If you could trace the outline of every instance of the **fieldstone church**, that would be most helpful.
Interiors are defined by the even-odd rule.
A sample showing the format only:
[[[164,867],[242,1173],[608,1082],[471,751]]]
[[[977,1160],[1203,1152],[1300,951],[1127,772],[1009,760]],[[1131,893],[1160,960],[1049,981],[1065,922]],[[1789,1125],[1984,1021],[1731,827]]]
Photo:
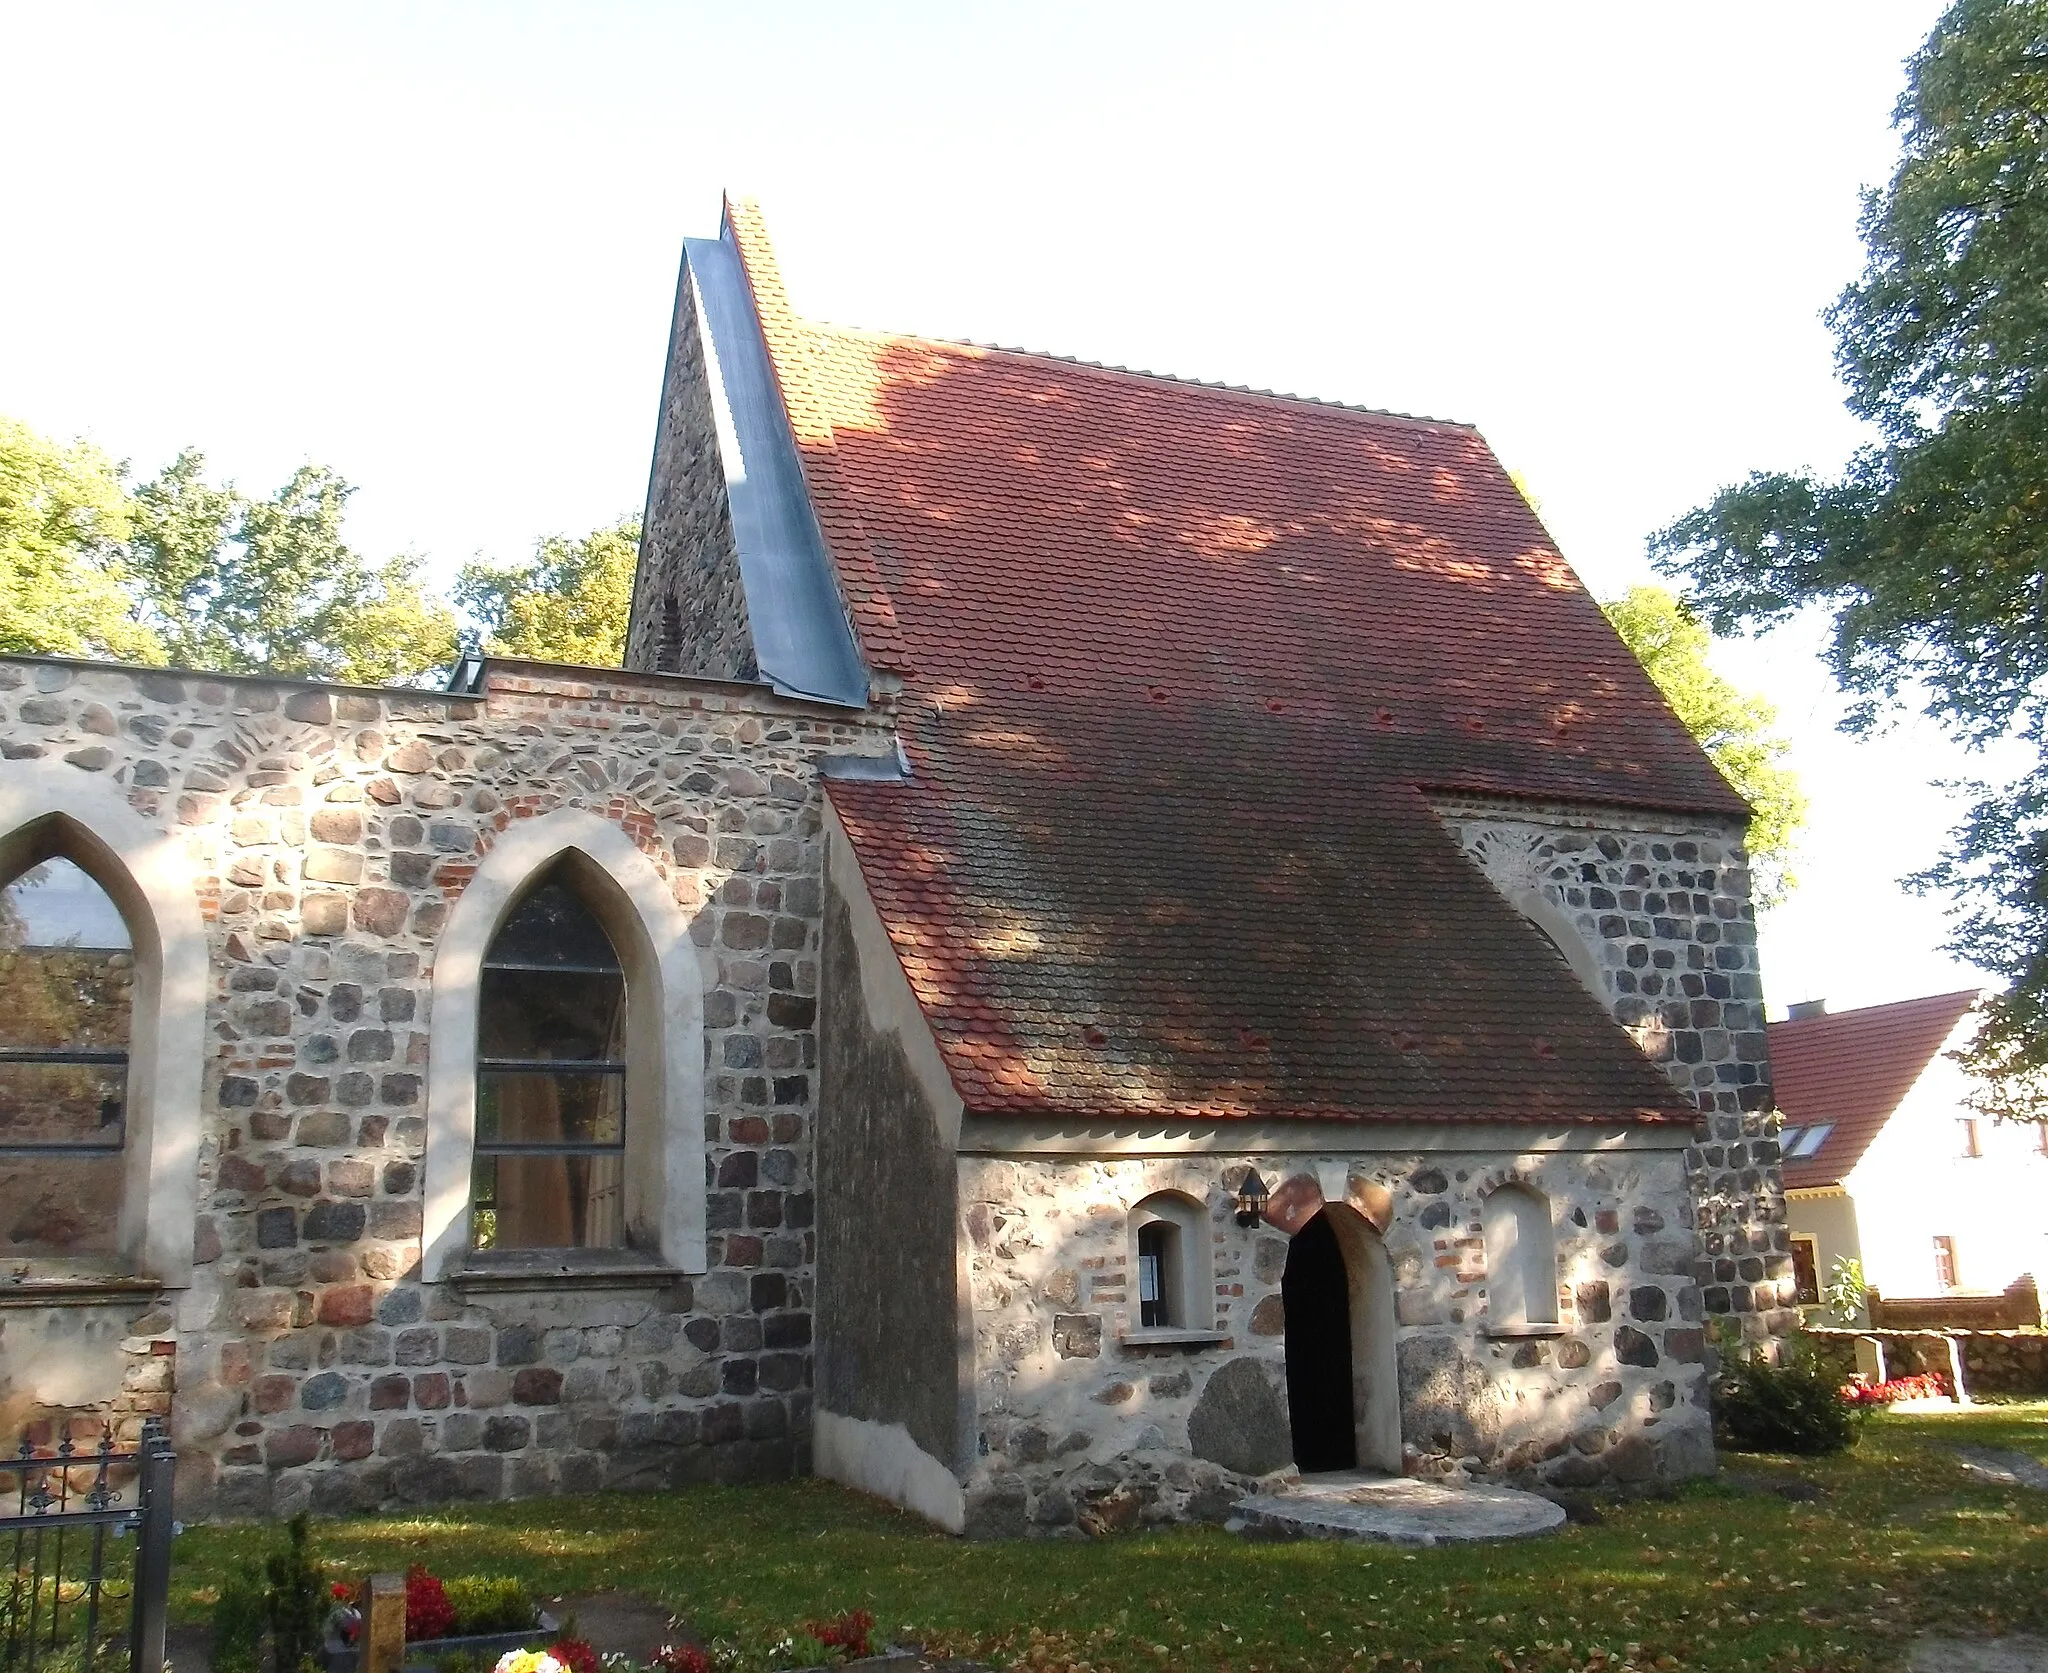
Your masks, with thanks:
[[[444,692],[364,689],[20,656],[0,661],[0,1425],[38,1430],[170,1413],[185,1516],[254,1515],[819,1472],[971,1533],[1020,1534],[1215,1513],[1257,1478],[1298,1465],[1577,1485],[1708,1471],[1707,1323],[1725,1313],[1758,1339],[1789,1327],[1789,1265],[1740,802],[1656,694],[1478,434],[1465,427],[1014,352],[820,326],[792,312],[756,210],[732,204],[716,239],[688,241],[672,330],[625,670],[471,661]]]

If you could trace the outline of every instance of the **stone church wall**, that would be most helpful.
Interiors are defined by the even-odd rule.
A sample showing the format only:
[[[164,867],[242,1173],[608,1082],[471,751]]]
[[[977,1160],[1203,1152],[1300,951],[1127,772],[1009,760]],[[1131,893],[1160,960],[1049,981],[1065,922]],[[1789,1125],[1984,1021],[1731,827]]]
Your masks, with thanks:
[[[925,1030],[885,935],[859,884],[857,865],[842,832],[833,828],[828,869],[819,1035],[821,1076],[817,1104],[819,1469],[851,1484],[909,1500],[944,1525],[958,1522],[958,1485],[938,1479],[971,1455],[972,1407],[963,1370],[957,1182],[952,1143],[958,1120],[958,1096],[944,1080],[935,1088],[911,1054]],[[913,1496],[894,1493],[877,1469],[900,1481],[909,1470],[927,1484]]]
[[[1404,1469],[1571,1487],[1683,1477],[1712,1470],[1703,1297],[1695,1280],[1685,1160],[1672,1141],[1533,1151],[1423,1148],[1412,1132],[1405,1149],[1307,1154],[1284,1150],[1110,1158],[967,1155],[959,1163],[973,1277],[980,1456],[968,1489],[969,1532],[1054,1534],[1185,1516],[1216,1517],[1259,1476],[1291,1464],[1281,1292],[1289,1235],[1271,1223],[1239,1229],[1226,1191],[1250,1164],[1277,1185],[1273,1212],[1301,1225],[1330,1187],[1383,1218],[1395,1307],[1394,1343]],[[1127,1221],[1133,1205],[1165,1190],[1205,1205],[1215,1306],[1209,1342],[1148,1341],[1138,1324]],[[1481,1199],[1504,1180],[1544,1192],[1557,1225],[1558,1324],[1492,1332]]]
[[[708,371],[690,274],[685,265],[679,283],[624,660],[629,668],[731,680],[755,680],[757,671],[713,413]]]
[[[1739,823],[1467,798],[1437,800],[1446,827],[1506,897],[1556,941],[1579,977],[1703,1113],[1699,1137],[1685,1157],[1698,1208],[1698,1276],[1709,1313],[1735,1315],[1752,1339],[1786,1334],[1796,1327],[1789,1230],[1772,1098],[1748,859]]]
[[[491,664],[482,697],[329,688],[30,659],[0,659],[0,739],[13,792],[31,782],[108,784],[142,824],[183,846],[211,954],[203,1018],[187,1018],[206,1055],[201,1108],[164,1116],[188,1122],[201,1186],[190,1283],[145,1313],[79,1262],[31,1261],[26,1285],[67,1283],[61,1305],[0,1312],[9,1366],[32,1365],[45,1335],[83,1338],[118,1317],[124,1369],[111,1388],[17,1388],[22,1416],[174,1409],[185,1516],[352,1509],[381,1503],[776,1475],[804,1469],[809,1406],[815,1195],[811,1160],[821,899],[819,753],[873,748],[858,717],[705,682]],[[476,867],[513,822],[564,807],[585,808],[627,834],[683,910],[703,974],[703,1037],[670,1041],[671,1052],[702,1053],[708,1269],[633,1288],[588,1279],[492,1292],[421,1280],[425,1106],[436,940]]]

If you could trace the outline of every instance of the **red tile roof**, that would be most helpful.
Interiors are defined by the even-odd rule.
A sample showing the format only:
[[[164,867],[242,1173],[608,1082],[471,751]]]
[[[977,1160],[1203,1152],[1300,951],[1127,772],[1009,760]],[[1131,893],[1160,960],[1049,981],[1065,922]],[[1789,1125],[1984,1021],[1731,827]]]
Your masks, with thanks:
[[[1775,1096],[1787,1129],[1833,1125],[1816,1154],[1784,1163],[1787,1188],[1809,1188],[1837,1184],[1852,1171],[1887,1120],[1979,997],[1977,989],[1958,992],[1770,1024],[1767,1029]]]
[[[1174,381],[1038,356],[807,325],[790,312],[756,212],[730,211],[807,472],[869,666],[900,672],[910,783],[831,785],[875,901],[971,1111],[1592,1120],[1669,1118],[1690,1110],[1444,834],[1421,792],[1455,790],[1740,816],[1745,810],[1611,631],[1481,437],[1466,427]]]

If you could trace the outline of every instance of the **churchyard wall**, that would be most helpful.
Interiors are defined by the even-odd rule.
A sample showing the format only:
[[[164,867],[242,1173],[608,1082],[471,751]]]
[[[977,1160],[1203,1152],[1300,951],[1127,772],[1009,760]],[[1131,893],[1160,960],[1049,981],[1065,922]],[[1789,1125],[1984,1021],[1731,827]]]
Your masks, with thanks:
[[[198,901],[204,990],[163,996],[160,1024],[201,1059],[197,1108],[157,1108],[155,1141],[175,1146],[199,1196],[171,1258],[17,1260],[0,1326],[9,1419],[44,1425],[173,1412],[183,1515],[260,1515],[544,1491],[784,1475],[806,1468],[814,1263],[812,1144],[821,896],[821,754],[881,749],[871,721],[740,685],[491,663],[479,695],[351,689],[20,658],[0,660],[0,812],[103,874],[123,847],[174,854]],[[694,956],[702,1027],[664,1037],[665,1072],[692,1089],[702,1145],[666,1187],[693,1206],[687,1253],[642,1249],[617,1271],[423,1273],[432,1041],[437,948],[471,881],[509,834],[554,817],[563,831],[610,830],[614,869],[671,902]],[[137,1298],[135,1278],[161,1280],[162,1294]]]

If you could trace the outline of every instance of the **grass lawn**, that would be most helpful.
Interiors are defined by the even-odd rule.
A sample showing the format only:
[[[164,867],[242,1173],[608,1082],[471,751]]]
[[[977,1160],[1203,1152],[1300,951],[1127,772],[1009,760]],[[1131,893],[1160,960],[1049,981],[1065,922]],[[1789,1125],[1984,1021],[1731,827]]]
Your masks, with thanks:
[[[1824,1461],[1725,1455],[1723,1481],[1692,1484],[1672,1498],[1602,1506],[1603,1521],[1527,1542],[1417,1552],[1327,1542],[1251,1543],[1209,1528],[1145,1532],[1099,1543],[966,1544],[821,1481],[640,1496],[565,1498],[317,1524],[320,1554],[344,1573],[399,1569],[420,1560],[442,1575],[516,1573],[542,1596],[633,1589],[669,1605],[704,1633],[760,1637],[810,1618],[866,1606],[886,1633],[1020,1667],[1109,1670],[1177,1668],[1260,1669],[1846,1669],[1897,1665],[1913,1633],[1930,1627],[1961,1635],[2048,1629],[2048,1495],[1971,1479],[1948,1450],[1959,1444],[2022,1450],[2048,1463],[2048,1401],[1947,1416],[1877,1416],[1850,1455]],[[191,1528],[176,1541],[173,1618],[200,1621],[226,1569],[279,1536],[270,1530]],[[1819,1498],[1788,1501],[1769,1485],[1799,1478],[1822,1489]]]

